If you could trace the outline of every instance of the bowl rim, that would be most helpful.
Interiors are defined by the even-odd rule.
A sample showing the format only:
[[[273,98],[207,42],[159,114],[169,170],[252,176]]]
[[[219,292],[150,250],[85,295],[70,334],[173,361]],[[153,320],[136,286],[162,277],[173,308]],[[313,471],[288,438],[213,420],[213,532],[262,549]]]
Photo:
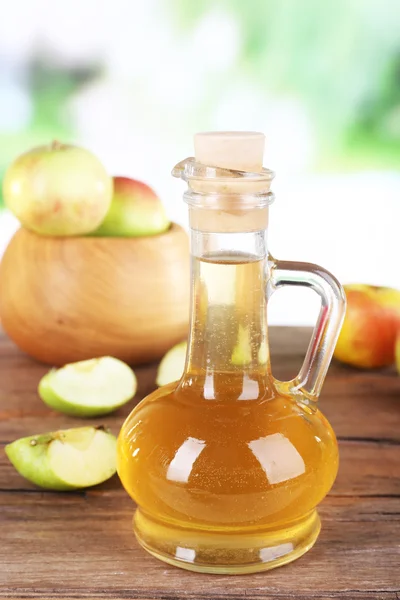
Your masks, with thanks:
[[[169,237],[174,235],[183,233],[187,235],[187,232],[183,226],[175,222],[171,221],[168,229],[163,232],[150,235],[130,236],[97,236],[89,234],[85,235],[67,236],[53,236],[41,235],[22,226],[17,229],[10,241],[11,242],[14,236],[22,233],[47,241],[53,241],[61,243],[65,243],[69,241],[85,241],[85,243],[92,242],[100,242],[104,241],[121,243],[122,242],[138,242],[151,239],[158,240]]]
[[[171,234],[176,233],[181,231],[185,231],[183,227],[175,222],[171,221],[168,228],[165,231],[153,234],[148,235],[128,236],[108,236],[104,235],[96,236],[90,234],[81,236],[72,236],[70,237],[81,238],[88,238],[100,240],[133,240],[148,239],[165,237]],[[63,236],[52,236],[58,238]]]

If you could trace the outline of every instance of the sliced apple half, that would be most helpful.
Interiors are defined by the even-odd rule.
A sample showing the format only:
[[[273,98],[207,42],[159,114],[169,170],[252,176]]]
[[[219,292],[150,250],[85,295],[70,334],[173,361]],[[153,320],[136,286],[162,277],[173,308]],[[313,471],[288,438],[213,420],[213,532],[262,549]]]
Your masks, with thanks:
[[[156,384],[160,387],[180,379],[183,373],[185,365],[187,346],[187,342],[181,342],[169,350],[164,356],[159,365],[157,373]]]
[[[232,352],[231,361],[233,365],[239,365],[237,366],[245,365],[251,363],[252,358],[251,347],[251,342],[249,328],[239,325],[237,342]]]
[[[116,471],[116,437],[101,428],[87,426],[27,437],[19,439],[5,447],[6,454],[17,471],[25,478],[31,482],[43,488],[60,491],[67,491],[96,485],[109,479]]]
[[[59,369],[53,369],[42,378],[39,384],[38,392],[43,401],[52,408],[69,415],[81,417],[93,417],[108,414],[126,403],[135,395],[137,387],[137,381],[134,373],[130,367],[120,360],[110,357],[102,357],[69,364]]]

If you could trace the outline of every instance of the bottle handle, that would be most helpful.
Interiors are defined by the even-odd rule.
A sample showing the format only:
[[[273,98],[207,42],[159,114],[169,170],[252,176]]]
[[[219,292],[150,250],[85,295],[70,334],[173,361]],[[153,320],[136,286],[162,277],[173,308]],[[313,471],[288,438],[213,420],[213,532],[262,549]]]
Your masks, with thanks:
[[[320,266],[310,263],[287,261],[279,261],[269,256],[270,276],[267,291],[267,301],[277,289],[287,285],[307,287],[312,289],[321,297],[321,309],[308,348],[303,364],[297,377],[290,381],[275,381],[277,387],[282,393],[296,396],[301,395],[312,401],[316,401],[320,394],[345,314],[346,304],[346,298],[343,288],[334,276]]]

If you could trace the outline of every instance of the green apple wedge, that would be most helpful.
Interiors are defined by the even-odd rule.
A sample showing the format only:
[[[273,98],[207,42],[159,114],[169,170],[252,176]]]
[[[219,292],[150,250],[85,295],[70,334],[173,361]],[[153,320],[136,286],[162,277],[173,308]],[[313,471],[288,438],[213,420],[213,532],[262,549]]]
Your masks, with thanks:
[[[17,440],[5,447],[5,451],[9,459],[17,471],[26,479],[42,488],[59,491],[67,491],[96,485],[109,479],[116,471],[116,437],[101,428],[87,426],[26,437]]]
[[[156,384],[160,387],[176,381],[180,379],[183,373],[185,364],[187,347],[187,342],[181,342],[170,349],[163,357],[159,365],[157,373]]]
[[[245,365],[250,363],[252,359],[251,346],[250,334],[248,326],[247,329],[241,325],[239,325],[238,335],[237,342],[233,349],[231,359],[231,363],[234,365]]]
[[[53,369],[42,378],[38,387],[39,396],[48,406],[56,410],[72,416],[83,417],[94,417],[108,414],[126,403],[135,395],[137,387],[136,376],[130,367],[120,360],[110,357],[102,357],[68,364],[59,369]]]

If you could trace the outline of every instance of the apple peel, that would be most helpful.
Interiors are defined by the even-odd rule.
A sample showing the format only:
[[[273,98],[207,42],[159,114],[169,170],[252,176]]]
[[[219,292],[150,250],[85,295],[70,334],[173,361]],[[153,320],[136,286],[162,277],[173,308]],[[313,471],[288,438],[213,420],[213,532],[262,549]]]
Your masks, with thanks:
[[[137,382],[135,374],[130,367],[123,362],[113,357],[102,357],[68,364],[59,369],[53,369],[42,378],[38,387],[39,396],[51,408],[72,416],[83,417],[94,417],[107,414],[117,409],[134,397],[137,389]]]
[[[5,203],[25,228],[44,236],[71,236],[87,234],[94,230],[101,224],[111,204],[113,189],[113,181],[98,158],[84,148],[53,142],[53,144],[36,147],[18,157],[8,168],[3,179],[3,194]]]
[[[5,447],[5,451],[10,461],[18,472],[23,477],[38,486],[47,489],[58,491],[65,491],[88,487],[102,483],[114,475],[116,471],[116,437],[101,427],[81,427],[49,433],[41,434],[18,439]]]
[[[181,342],[170,349],[163,357],[159,365],[157,373],[156,384],[160,387],[179,380],[184,372],[187,348],[187,342]]]
[[[171,224],[167,216],[164,206],[152,188],[143,182],[125,177],[113,177],[113,184],[114,191],[112,201],[108,211],[102,223],[91,235],[100,237],[133,237],[152,236],[165,233],[169,228]]]

